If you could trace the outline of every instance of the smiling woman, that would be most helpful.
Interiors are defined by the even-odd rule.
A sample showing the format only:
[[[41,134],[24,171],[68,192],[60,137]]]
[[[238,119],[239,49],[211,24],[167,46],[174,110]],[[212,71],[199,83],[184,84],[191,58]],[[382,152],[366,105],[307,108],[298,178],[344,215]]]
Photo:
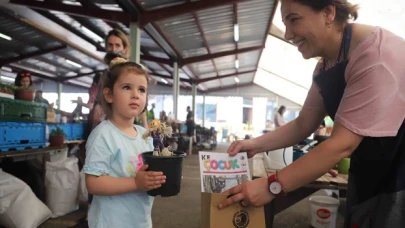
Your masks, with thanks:
[[[218,205],[221,208],[240,201],[256,206],[260,206],[269,202],[282,193],[293,191],[318,178],[327,172],[343,159],[350,156],[351,160],[345,220],[345,227],[377,227],[381,228],[398,227],[405,227],[405,155],[405,76],[405,66],[403,62],[405,55],[405,40],[383,28],[348,22],[351,17],[355,20],[357,7],[344,0],[320,0],[316,1],[298,0],[281,0],[282,19],[286,27],[285,37],[296,45],[304,58],[321,57],[314,71],[313,81],[302,109],[298,118],[275,130],[255,139],[238,141],[232,144],[228,151],[231,156],[241,151],[246,151],[252,156],[256,153],[275,150],[293,145],[303,140],[316,130],[327,113],[332,118],[335,124],[330,138],[321,143],[308,153],[269,178],[263,178],[245,183],[230,190],[233,196]],[[276,181],[282,188],[276,191],[268,187]]]
[[[282,2],[285,7],[282,7],[283,21],[286,27],[285,38],[295,44],[305,59],[321,56],[327,57],[335,55],[335,54],[339,48],[342,31],[349,19],[357,19],[357,6],[351,4],[344,0],[311,1],[309,0],[283,0]],[[283,3],[291,2],[291,4],[285,4]],[[335,43],[334,47],[329,45]]]

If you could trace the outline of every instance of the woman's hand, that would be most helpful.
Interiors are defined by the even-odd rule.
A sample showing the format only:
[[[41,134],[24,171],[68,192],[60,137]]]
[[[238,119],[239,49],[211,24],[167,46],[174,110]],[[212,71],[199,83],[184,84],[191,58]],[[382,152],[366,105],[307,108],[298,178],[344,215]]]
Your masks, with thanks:
[[[138,171],[136,174],[135,181],[137,188],[137,190],[143,190],[147,191],[155,189],[161,187],[161,186],[166,180],[166,176],[164,176],[162,172],[148,171],[146,171],[148,167],[148,165],[143,165]]]
[[[244,140],[234,141],[230,146],[228,149],[227,153],[231,156],[235,156],[237,153],[242,152],[247,152],[247,154],[249,158],[253,157],[256,153],[261,152],[256,148],[258,144],[254,144],[252,139],[249,140]]]
[[[218,206],[219,209],[222,209],[236,203],[240,203],[244,206],[251,205],[257,207],[262,206],[270,202],[275,198],[273,194],[270,193],[268,186],[268,181],[267,177],[262,177],[264,178],[259,178],[252,181],[246,182],[240,185],[234,187],[224,192],[223,194],[228,194],[232,195],[232,196],[221,202]]]

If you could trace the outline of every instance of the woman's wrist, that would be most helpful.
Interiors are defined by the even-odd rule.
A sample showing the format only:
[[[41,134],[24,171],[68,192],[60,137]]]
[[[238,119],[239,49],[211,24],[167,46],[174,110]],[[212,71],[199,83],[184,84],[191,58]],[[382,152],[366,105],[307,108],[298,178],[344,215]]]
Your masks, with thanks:
[[[262,143],[260,141],[260,137],[256,138],[250,139],[251,143],[251,151],[255,154],[262,152],[264,152],[264,150],[262,148]]]

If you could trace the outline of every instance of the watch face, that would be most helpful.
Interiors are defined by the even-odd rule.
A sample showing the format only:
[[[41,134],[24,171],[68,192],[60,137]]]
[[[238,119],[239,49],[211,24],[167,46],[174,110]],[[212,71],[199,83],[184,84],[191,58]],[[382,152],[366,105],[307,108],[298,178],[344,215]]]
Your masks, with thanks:
[[[275,195],[278,195],[281,191],[282,190],[281,187],[280,183],[276,182],[272,182],[269,187],[270,192]]]

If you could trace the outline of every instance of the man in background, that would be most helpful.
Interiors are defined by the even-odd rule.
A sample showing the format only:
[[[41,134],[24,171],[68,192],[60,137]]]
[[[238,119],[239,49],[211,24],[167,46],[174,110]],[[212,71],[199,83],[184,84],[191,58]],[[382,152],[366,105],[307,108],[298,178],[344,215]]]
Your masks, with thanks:
[[[155,108],[155,104],[153,103],[151,104],[152,108],[148,111],[147,112],[147,119],[148,123],[153,120],[155,119],[154,108]]]

